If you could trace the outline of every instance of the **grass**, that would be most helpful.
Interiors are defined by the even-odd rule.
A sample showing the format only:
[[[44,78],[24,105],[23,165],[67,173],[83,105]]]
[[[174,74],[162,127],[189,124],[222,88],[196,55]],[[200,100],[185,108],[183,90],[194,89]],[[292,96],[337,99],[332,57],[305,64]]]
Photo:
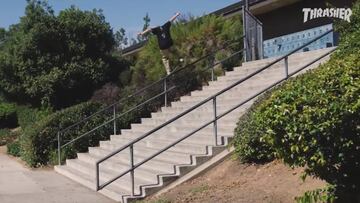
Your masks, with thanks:
[[[201,193],[208,190],[209,188],[209,186],[207,185],[201,185],[201,186],[190,189],[189,192],[194,195],[194,194]]]
[[[166,199],[160,198],[160,199],[148,201],[144,200],[137,201],[134,203],[171,203],[171,201]]]

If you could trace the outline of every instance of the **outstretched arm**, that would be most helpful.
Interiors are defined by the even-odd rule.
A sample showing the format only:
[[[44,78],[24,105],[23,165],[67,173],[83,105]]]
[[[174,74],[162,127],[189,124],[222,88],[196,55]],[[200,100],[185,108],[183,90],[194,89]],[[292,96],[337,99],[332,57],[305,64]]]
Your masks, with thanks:
[[[151,31],[151,28],[147,28],[147,29],[143,31],[138,33],[138,35],[143,35]]]
[[[180,12],[178,12],[173,16],[171,17],[169,21],[172,22],[180,15]]]

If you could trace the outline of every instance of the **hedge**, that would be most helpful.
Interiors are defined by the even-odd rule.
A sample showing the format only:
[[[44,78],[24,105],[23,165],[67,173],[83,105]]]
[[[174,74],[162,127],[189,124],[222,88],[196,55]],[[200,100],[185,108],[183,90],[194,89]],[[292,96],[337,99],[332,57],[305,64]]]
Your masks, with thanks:
[[[103,108],[102,104],[95,102],[85,102],[72,107],[67,108],[61,111],[56,112],[38,121],[32,125],[28,125],[24,130],[24,132],[20,137],[21,158],[25,161],[32,167],[37,167],[42,165],[57,164],[57,132],[98,111]],[[61,159],[62,163],[66,158],[75,158],[77,152],[86,152],[89,146],[97,146],[101,140],[109,139],[109,137],[113,132],[112,121],[110,123],[62,149]],[[106,111],[91,118],[91,119],[61,135],[62,144],[77,137],[102,124],[112,119],[112,109]],[[131,123],[140,121],[140,117],[148,116],[150,112],[154,110],[155,106],[148,105],[124,115],[116,121],[118,129],[129,128]],[[118,115],[119,115],[148,98],[147,94],[138,96],[127,100],[118,106]],[[130,90],[124,90],[124,94],[129,92],[133,90],[129,89]]]
[[[40,108],[40,109],[25,105],[20,105],[16,107],[16,109],[17,117],[19,126],[23,129],[25,129],[27,127],[32,125],[38,121],[39,121],[52,113],[52,110],[47,108]]]
[[[5,128],[6,129],[0,129],[0,146],[2,146],[6,144],[10,138],[11,137],[10,135],[11,131],[9,129]]]
[[[270,161],[274,159],[274,151],[271,146],[265,143],[261,138],[265,129],[258,123],[262,123],[262,117],[256,114],[257,108],[271,96],[272,90],[270,90],[258,97],[251,107],[247,111],[244,115],[241,116],[234,131],[235,136],[231,144],[232,145],[236,146],[235,150],[235,154],[238,159],[242,162],[251,163],[257,163],[266,162]]]
[[[16,110],[15,105],[8,103],[4,103],[0,102],[0,128],[11,128],[16,127],[17,123]]]
[[[236,133],[235,140],[243,140],[253,131],[252,142],[264,141],[268,147],[273,149],[277,157],[282,158],[288,165],[306,167],[306,174],[318,177],[335,186],[340,194],[360,192],[360,110],[360,68],[359,51],[340,57],[335,54],[329,62],[316,69],[285,83],[281,89],[274,91],[270,98],[260,104],[252,114],[249,126],[242,125],[237,128],[244,128]],[[239,141],[235,141],[235,145],[238,152],[245,153]],[[254,150],[253,145],[248,145]]]
[[[18,157],[21,155],[21,148],[19,140],[15,140],[7,144],[7,153],[13,156]]]
[[[360,4],[358,0],[352,9],[353,13],[350,24],[343,22],[336,25],[336,29],[341,33],[340,45],[329,61],[319,67],[283,84],[278,90],[273,91],[272,95],[266,99],[251,112],[247,122],[240,122],[236,132],[234,144],[239,156],[248,153],[244,149],[250,148],[255,149],[253,145],[245,143],[246,147],[242,146],[242,140],[250,139],[252,143],[261,143],[270,149],[278,157],[291,166],[300,166],[306,168],[304,176],[311,175],[324,180],[334,186],[337,201],[350,202],[360,201],[356,194],[360,194],[360,80]],[[258,159],[259,155],[254,153],[252,158]],[[264,152],[263,156],[267,156],[268,151]],[[310,192],[305,197],[311,196]]]
[[[21,158],[33,167],[44,165],[57,163],[57,158],[56,154],[57,146],[57,133],[59,130],[71,125],[79,120],[88,116],[99,110],[101,104],[90,102],[86,102],[63,110],[50,115],[32,125],[24,129],[24,133],[20,136]],[[77,152],[82,152],[86,151],[88,146],[94,146],[98,144],[99,140],[106,140],[109,136],[109,128],[103,128],[90,135],[83,138],[63,149],[62,160],[66,158],[74,158]],[[71,130],[71,132],[62,135],[63,145],[65,140],[70,140],[104,122],[107,118],[99,116],[95,116],[83,125],[81,125],[77,128]]]

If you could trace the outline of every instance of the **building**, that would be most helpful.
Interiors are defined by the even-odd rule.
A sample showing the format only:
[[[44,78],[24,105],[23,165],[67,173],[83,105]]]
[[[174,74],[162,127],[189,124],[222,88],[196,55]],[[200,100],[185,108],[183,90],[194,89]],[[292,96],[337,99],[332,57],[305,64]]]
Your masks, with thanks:
[[[300,46],[310,40],[320,35],[325,31],[331,29],[334,19],[330,18],[317,18],[304,23],[304,17],[303,8],[326,8],[330,6],[340,8],[349,8],[356,0],[249,0],[249,7],[252,14],[262,23],[263,27],[264,52],[263,53],[264,57],[278,56],[286,53]],[[243,0],[213,12],[210,14],[221,15],[227,17],[242,13]],[[310,47],[305,48],[303,51],[311,50],[337,45],[338,37],[336,33],[334,34],[330,34]],[[147,42],[143,42],[129,47],[123,50],[123,56],[135,55]]]

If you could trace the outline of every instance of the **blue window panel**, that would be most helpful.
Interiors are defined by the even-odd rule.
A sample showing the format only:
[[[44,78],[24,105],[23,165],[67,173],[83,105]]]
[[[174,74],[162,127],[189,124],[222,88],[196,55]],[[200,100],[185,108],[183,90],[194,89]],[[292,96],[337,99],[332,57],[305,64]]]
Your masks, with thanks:
[[[266,58],[284,55],[306,43],[310,41],[323,33],[323,31],[332,29],[332,24],[322,26],[295,33],[290,34],[271,39],[264,41],[264,50],[270,50],[268,51],[264,51],[264,57]],[[328,46],[328,43],[334,45],[334,39],[332,33],[325,37],[320,40],[318,40],[307,47],[309,51],[310,50],[314,50],[324,48]]]

